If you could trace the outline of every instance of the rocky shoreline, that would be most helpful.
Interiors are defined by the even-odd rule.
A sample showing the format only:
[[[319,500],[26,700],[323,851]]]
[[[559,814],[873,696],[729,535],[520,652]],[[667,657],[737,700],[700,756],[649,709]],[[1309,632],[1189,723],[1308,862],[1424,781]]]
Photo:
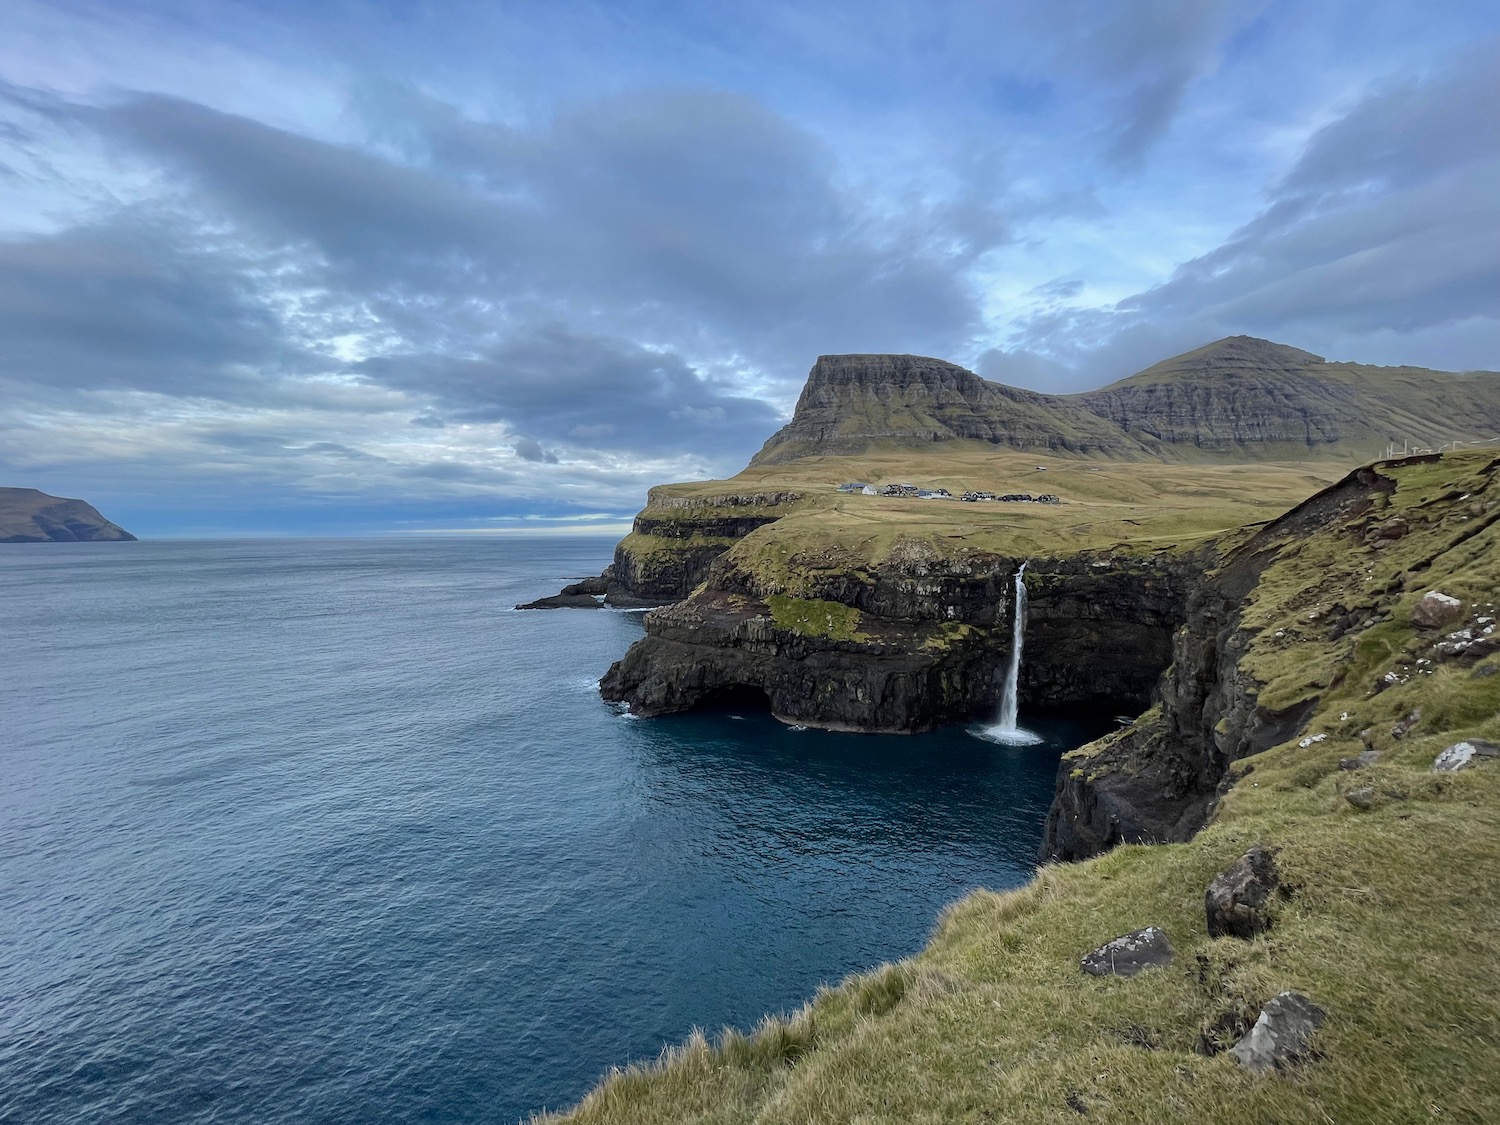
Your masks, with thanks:
[[[839,730],[906,734],[969,718],[997,705],[999,673],[1010,651],[1013,576],[1023,559],[979,553],[941,558],[915,548],[889,566],[822,571],[796,595],[784,594],[729,556],[712,564],[703,586],[687,598],[646,616],[647,635],[607,672],[600,686],[605,698],[626,703],[638,715],[656,715],[698,707],[730,694],[758,693],[777,717],[787,722]],[[1028,707],[1081,706],[1141,710],[1171,656],[1171,635],[1183,619],[1189,591],[1208,559],[1200,553],[1136,555],[1091,554],[1029,560],[1028,658],[1022,668],[1021,695]]]

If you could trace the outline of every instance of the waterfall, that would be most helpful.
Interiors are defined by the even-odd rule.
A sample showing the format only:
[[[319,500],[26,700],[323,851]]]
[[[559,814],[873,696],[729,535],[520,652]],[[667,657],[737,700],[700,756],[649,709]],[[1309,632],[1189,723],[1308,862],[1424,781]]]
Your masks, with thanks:
[[[1012,642],[1001,697],[1000,710],[996,723],[983,729],[982,736],[990,740],[1010,745],[1031,745],[1041,742],[1043,738],[1018,726],[1018,686],[1022,657],[1027,597],[1024,575],[1027,563],[1023,562],[1014,577]]]
[[[1027,563],[1023,563],[1014,576],[1014,590],[1012,644],[1002,693],[998,727],[1005,730],[1017,730],[1018,708],[1018,684],[1023,645],[1026,603],[1026,589],[1023,578]]]

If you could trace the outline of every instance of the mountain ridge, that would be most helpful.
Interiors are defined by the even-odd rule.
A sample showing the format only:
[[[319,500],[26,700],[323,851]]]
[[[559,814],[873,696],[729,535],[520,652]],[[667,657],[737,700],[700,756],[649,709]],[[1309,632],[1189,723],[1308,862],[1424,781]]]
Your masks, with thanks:
[[[1168,359],[1095,390],[1056,396],[989,381],[954,363],[923,356],[866,354],[820,356],[810,372],[792,417],[751,460],[751,466],[775,465],[803,457],[851,455],[882,447],[925,448],[949,440],[977,441],[1013,449],[1073,453],[1110,460],[1302,460],[1329,456],[1359,461],[1383,454],[1391,444],[1431,446],[1492,437],[1500,432],[1500,374],[1490,372],[1451,373],[1411,367],[1383,367],[1332,361],[1291,346],[1247,336],[1232,336]]]

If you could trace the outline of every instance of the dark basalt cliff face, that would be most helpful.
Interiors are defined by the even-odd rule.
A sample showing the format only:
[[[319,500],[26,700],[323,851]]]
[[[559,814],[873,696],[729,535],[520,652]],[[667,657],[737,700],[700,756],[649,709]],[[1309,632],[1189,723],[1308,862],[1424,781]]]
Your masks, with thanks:
[[[1064,451],[1113,460],[1221,458],[1233,459],[1342,457],[1354,461],[1383,454],[1390,443],[1466,440],[1500,433],[1500,375],[1482,372],[1458,375],[1413,368],[1379,368],[1325,361],[1316,354],[1240,335],[1170,359],[1101,390],[1060,397],[994,384],[950,362],[912,355],[841,355],[820,357],[812,369],[791,421],[768,440],[751,465],[765,467],[809,456],[854,455],[880,446],[932,450],[949,441],[970,441],[1019,450]],[[711,563],[743,537],[794,509],[800,497],[790,491],[686,495],[655,488],[632,533],[616,549],[609,599],[613,604],[659,604],[685,598],[708,578]]]
[[[727,555],[711,564],[704,588],[683,602],[655,611],[646,618],[647,635],[600,682],[605,698],[627,703],[634,712],[646,716],[684,710],[745,693],[759,693],[782,721],[840,730],[914,732],[984,713],[997,706],[997,676],[1010,647],[1013,575],[1021,560],[981,554],[942,558],[916,544],[879,568],[820,569],[796,598],[775,593]],[[1171,635],[1184,616],[1189,589],[1206,562],[1205,556],[1091,554],[1031,561],[1026,574],[1030,605],[1020,694],[1028,706],[1101,705],[1143,708],[1171,654]]]
[[[1190,552],[1089,551],[1030,560],[1025,576],[1029,603],[1021,692],[1026,707],[1097,705],[1147,711],[1131,726],[1065,756],[1045,830],[1042,859],[1077,861],[1124,843],[1186,841],[1206,823],[1242,760],[1300,735],[1326,689],[1338,688],[1359,651],[1388,652],[1397,604],[1444,551],[1482,560],[1478,537],[1500,520],[1500,503],[1486,496],[1500,463],[1493,459],[1468,478],[1419,475],[1449,473],[1444,458],[1422,456],[1360,469],[1258,530],[1237,532]],[[992,712],[1010,641],[1013,575],[1021,559],[956,548],[944,554],[915,539],[901,544],[880,565],[840,564],[835,551],[791,561],[778,579],[766,579],[731,549],[714,560],[694,595],[646,617],[647,634],[603,678],[602,693],[643,715],[657,715],[755,694],[783,721],[843,730],[911,732]],[[1431,639],[1430,659],[1468,659],[1495,651],[1500,639],[1474,633]],[[1303,686],[1277,701],[1256,669],[1266,667]],[[1397,477],[1433,495],[1404,501],[1397,518],[1390,507]],[[1372,580],[1375,566],[1395,563],[1395,578]],[[799,581],[795,597],[782,592],[787,573]],[[1413,654],[1408,675],[1421,671]]]
[[[1172,358],[1099,390],[1073,395],[1048,395],[993,383],[949,362],[910,355],[841,355],[820,357],[811,371],[791,421],[768,440],[751,464],[772,465],[811,455],[852,455],[880,446],[919,448],[950,440],[979,441],[1017,450],[1070,451],[1110,459],[1227,457],[1292,459],[1340,455],[1354,461],[1383,455],[1389,444],[1437,445],[1493,437],[1500,429],[1500,373],[1476,372],[1461,375],[1406,367],[1390,368],[1331,362],[1303,350],[1251,337],[1237,335]]]
[[[802,499],[793,491],[723,493],[706,496],[678,496],[664,489],[650,490],[647,507],[635,517],[631,534],[616,546],[607,601],[619,605],[661,604],[687,598],[708,576],[710,565],[735,543],[757,529],[779,519]]]
[[[1262,704],[1262,686],[1244,665],[1256,632],[1243,626],[1243,614],[1265,571],[1284,555],[1295,554],[1308,536],[1356,523],[1350,546],[1370,539],[1377,499],[1393,492],[1395,482],[1375,469],[1363,467],[1262,529],[1195,584],[1187,603],[1186,621],[1173,639],[1171,662],[1158,688],[1160,704],[1131,727],[1064,757],[1041,851],[1042,860],[1081,860],[1123,843],[1155,843],[1187,840],[1203,826],[1229,780],[1233,763],[1281,743],[1298,734],[1319,701],[1312,695],[1280,709]],[[1330,641],[1343,637],[1362,613],[1381,621],[1379,603],[1352,612],[1340,605],[1327,633]],[[1319,591],[1330,600],[1349,595],[1337,589]],[[1399,584],[1386,593],[1391,602],[1401,591]]]
[[[56,497],[31,488],[0,488],[0,543],[131,541],[136,537],[103,517],[95,508],[83,501]]]

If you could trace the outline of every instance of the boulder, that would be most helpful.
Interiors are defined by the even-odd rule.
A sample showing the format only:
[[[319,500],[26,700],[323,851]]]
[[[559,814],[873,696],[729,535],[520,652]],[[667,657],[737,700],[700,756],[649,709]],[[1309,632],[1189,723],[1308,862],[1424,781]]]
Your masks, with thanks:
[[[1309,1057],[1314,1033],[1326,1020],[1326,1011],[1297,992],[1284,991],[1265,1004],[1253,1028],[1228,1052],[1240,1065],[1258,1074],[1284,1069]]]
[[[1375,538],[1386,540],[1397,540],[1407,535],[1410,531],[1410,523],[1402,517],[1394,517],[1374,527]]]
[[[1377,750],[1366,750],[1353,757],[1341,758],[1339,762],[1339,769],[1343,771],[1352,771],[1366,768],[1374,764],[1381,757]]]
[[[1422,716],[1422,708],[1416,708],[1391,728],[1391,737],[1398,740],[1403,738],[1420,723]]]
[[[1344,795],[1347,802],[1352,806],[1363,811],[1368,811],[1374,807],[1376,795],[1375,789],[1371,786],[1364,786],[1347,791]]]
[[[1415,605],[1412,612],[1413,622],[1422,627],[1434,629],[1452,625],[1463,619],[1465,615],[1465,605],[1461,600],[1437,591],[1428,591]]]
[[[1500,637],[1493,632],[1493,626],[1488,626],[1483,630],[1468,628],[1457,630],[1448,634],[1431,647],[1435,658],[1441,661],[1455,661],[1461,664],[1473,664],[1500,650]]]
[[[1451,772],[1467,768],[1479,760],[1500,758],[1500,744],[1480,739],[1472,739],[1456,743],[1446,748],[1437,756],[1432,768],[1433,772]]]
[[[1208,933],[1212,937],[1234,936],[1248,940],[1270,927],[1268,908],[1272,895],[1281,884],[1272,849],[1256,845],[1212,881],[1206,892],[1205,903]]]
[[[1156,926],[1149,926],[1112,940],[1090,952],[1080,961],[1080,968],[1084,973],[1095,976],[1114,975],[1132,977],[1150,967],[1166,967],[1172,963],[1173,951],[1166,933]]]

